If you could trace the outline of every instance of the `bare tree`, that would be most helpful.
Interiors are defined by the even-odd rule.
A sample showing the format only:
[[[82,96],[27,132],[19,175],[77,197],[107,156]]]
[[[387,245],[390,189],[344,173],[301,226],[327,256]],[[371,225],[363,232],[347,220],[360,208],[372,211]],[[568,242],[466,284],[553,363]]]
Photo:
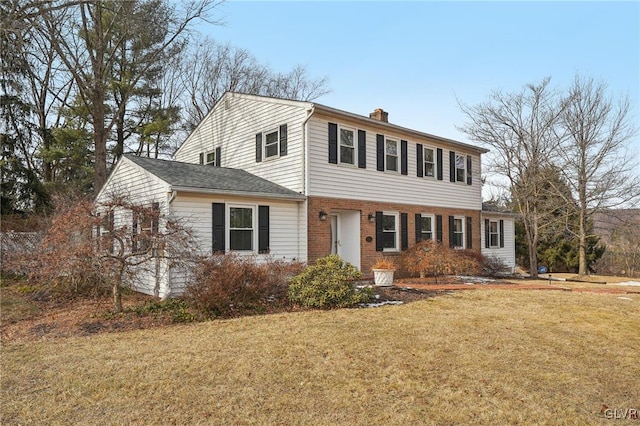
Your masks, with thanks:
[[[628,149],[637,132],[630,119],[630,105],[628,99],[624,98],[615,103],[606,93],[607,87],[605,83],[576,77],[566,96],[566,106],[560,117],[561,131],[565,137],[561,149],[557,149],[558,166],[566,181],[570,186],[576,200],[566,204],[578,218],[578,229],[573,230],[579,241],[579,275],[588,274],[587,263],[587,240],[590,235],[589,224],[596,213],[621,206],[631,207],[640,200],[640,178],[638,161],[630,156]]]
[[[182,81],[185,93],[185,117],[187,129],[193,129],[205,116],[210,109],[215,105],[225,92],[229,91],[307,101],[315,99],[329,92],[327,85],[328,81],[326,77],[317,79],[310,78],[304,66],[298,66],[286,73],[276,73],[266,65],[261,64],[247,50],[234,47],[229,44],[219,44],[207,37],[194,41],[188,54],[184,57],[182,74]]]
[[[553,211],[547,204],[548,197],[547,178],[544,173],[556,155],[560,142],[557,129],[558,120],[564,109],[564,105],[558,94],[549,87],[550,78],[546,78],[539,83],[526,85],[520,92],[512,93],[492,92],[487,102],[474,106],[470,106],[460,103],[460,108],[469,121],[459,129],[466,133],[471,139],[493,149],[493,155],[488,166],[489,171],[508,178],[508,188],[512,199],[522,217],[528,244],[531,276],[536,277],[538,273],[537,256],[537,246],[544,229],[552,223]]]

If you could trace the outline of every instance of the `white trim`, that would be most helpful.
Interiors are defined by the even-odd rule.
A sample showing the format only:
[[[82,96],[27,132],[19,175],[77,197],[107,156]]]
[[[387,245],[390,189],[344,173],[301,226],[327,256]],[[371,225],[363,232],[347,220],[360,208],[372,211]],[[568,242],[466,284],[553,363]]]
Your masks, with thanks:
[[[212,164],[216,165],[215,164],[216,160],[216,149],[214,148],[213,150],[207,151],[204,152],[203,164],[207,165]],[[213,159],[212,161],[208,161],[208,157],[211,153],[213,155]]]
[[[454,158],[455,164],[454,162],[455,174],[455,183],[462,183],[466,184],[467,180],[467,176],[468,172],[466,167],[467,157],[466,155],[458,152],[454,152],[455,160]],[[462,180],[458,180],[458,170],[462,170],[463,172]],[[457,162],[458,164],[458,157],[462,157],[462,168],[459,168]]]
[[[226,243],[225,252],[232,252],[242,254],[256,254],[258,245],[257,218],[257,213],[258,209],[257,205],[251,204],[245,204],[225,203],[225,237]],[[251,222],[252,220],[252,245],[251,250],[235,250],[231,249],[231,233],[232,229],[230,224],[231,218],[230,212],[232,208],[239,209],[251,209],[252,213]],[[240,230],[246,230],[249,228],[233,228]]]
[[[431,236],[430,241],[436,241],[436,237],[435,214],[421,213],[421,218],[430,218],[431,220],[431,231],[430,229]],[[425,241],[424,237],[423,239],[424,232],[422,226],[422,222],[421,224],[421,241]]]
[[[492,220],[488,219],[489,223],[489,227],[488,231],[489,241],[488,240],[489,247],[487,248],[500,248],[500,233],[499,220]],[[495,245],[491,243],[491,239],[492,235],[496,235],[496,243]],[[492,224],[495,224],[496,228],[496,232],[492,232],[491,229]]]
[[[458,245],[453,244],[454,249],[465,249],[466,247],[466,218],[463,216],[454,216],[454,228],[451,232],[455,237],[456,232],[455,231],[455,224],[456,220],[461,220],[462,236],[462,245],[458,246]]]
[[[423,145],[423,162],[422,166],[423,170],[423,177],[426,178],[437,179],[437,171],[438,167],[437,158],[437,149],[431,146]],[[429,176],[426,171],[427,160],[426,157],[426,151],[429,150],[433,153],[433,162],[430,164],[433,164],[433,175]]]
[[[384,171],[394,173],[400,174],[401,170],[401,165],[400,167],[401,159],[401,144],[399,139],[390,138],[385,135],[384,144]],[[396,171],[388,168],[389,163],[387,158],[389,155],[394,156],[394,154],[387,154],[387,142],[395,142],[396,146],[396,155],[395,153],[396,161]]]
[[[400,213],[396,211],[390,212],[392,211],[383,211],[382,213],[383,219],[382,217],[383,225],[382,223],[383,232],[383,236],[385,232],[384,229],[384,216],[394,216],[395,238],[395,248],[383,248],[383,252],[401,252],[400,241],[400,235],[401,231],[400,226]],[[384,244],[384,238],[383,240],[383,246]]]
[[[263,157],[263,161],[267,161],[281,157],[280,156],[280,131],[279,127],[275,127],[277,128],[262,132],[262,143]],[[276,134],[276,139],[275,143],[271,143],[270,146],[275,144],[276,148],[276,154],[268,156],[267,153],[267,136],[274,133]]]

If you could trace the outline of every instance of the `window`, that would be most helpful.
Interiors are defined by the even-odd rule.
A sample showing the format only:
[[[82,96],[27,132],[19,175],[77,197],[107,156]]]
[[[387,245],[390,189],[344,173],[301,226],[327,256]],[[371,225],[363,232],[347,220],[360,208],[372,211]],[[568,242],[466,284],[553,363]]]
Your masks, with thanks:
[[[398,241],[398,213],[390,213],[384,212],[382,216],[383,246],[383,251],[397,251],[399,246]]]
[[[456,154],[455,159],[455,165],[456,181],[459,182],[465,182],[466,180],[465,160],[465,156],[464,155]]]
[[[277,157],[279,153],[279,134],[278,130],[276,130],[265,134],[264,139],[264,146],[265,158]]]
[[[351,129],[341,127],[339,133],[340,155],[340,163],[356,165],[355,157],[355,153],[354,138],[355,132]]]
[[[229,250],[245,251],[249,251],[253,250],[254,223],[253,219],[254,215],[254,207],[229,207]]]
[[[389,139],[386,139],[385,144],[385,164],[386,170],[398,172],[398,141]]]
[[[206,153],[206,159],[205,164],[209,165],[211,164],[215,164],[215,151],[210,152]]]
[[[489,247],[493,248],[495,247],[499,247],[500,243],[499,238],[499,232],[498,221],[489,221]]]
[[[424,148],[424,177],[434,177],[436,168],[435,163],[435,159],[434,150],[431,148]]]
[[[454,248],[464,248],[464,218],[455,217],[453,220],[453,230],[452,234],[453,238],[453,244],[452,244]]]
[[[432,215],[424,215],[424,213],[421,217],[421,236],[420,241],[428,240],[432,240],[434,236],[434,229],[433,225],[434,223]]]

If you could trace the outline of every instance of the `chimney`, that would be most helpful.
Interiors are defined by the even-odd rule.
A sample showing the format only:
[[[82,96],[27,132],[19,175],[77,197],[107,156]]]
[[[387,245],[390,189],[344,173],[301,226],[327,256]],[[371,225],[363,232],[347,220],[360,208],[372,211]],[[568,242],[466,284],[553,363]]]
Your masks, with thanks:
[[[369,114],[370,118],[380,121],[388,123],[388,112],[386,112],[382,109],[381,108],[377,108],[371,113]]]

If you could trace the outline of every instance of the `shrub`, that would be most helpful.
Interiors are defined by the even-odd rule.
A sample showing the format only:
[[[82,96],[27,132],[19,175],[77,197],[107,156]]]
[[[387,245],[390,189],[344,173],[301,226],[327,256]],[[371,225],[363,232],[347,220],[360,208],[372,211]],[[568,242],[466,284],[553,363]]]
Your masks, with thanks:
[[[309,266],[297,276],[290,281],[288,294],[290,301],[306,307],[318,308],[347,307],[370,301],[373,296],[373,290],[369,288],[356,288],[352,281],[361,277],[361,272],[352,265],[344,261],[337,255],[331,255],[317,260],[314,265]]]
[[[301,269],[301,264],[275,260],[269,260],[259,264],[254,257],[242,257],[236,254],[212,255],[202,260],[196,266],[193,282],[187,287],[186,296],[197,309],[209,316],[231,316],[264,311],[268,304],[286,303],[286,292],[288,280]]]
[[[483,276],[494,277],[508,273],[510,269],[502,259],[494,255],[486,256],[478,252],[469,250],[466,250],[462,253],[476,262],[478,266],[476,272]]]
[[[438,242],[429,240],[418,243],[403,253],[403,261],[408,271],[414,274],[418,274],[422,277],[429,275],[437,276],[447,274],[461,274],[470,275],[478,273],[479,265],[476,259],[468,254],[477,252],[455,250],[449,248]]]

